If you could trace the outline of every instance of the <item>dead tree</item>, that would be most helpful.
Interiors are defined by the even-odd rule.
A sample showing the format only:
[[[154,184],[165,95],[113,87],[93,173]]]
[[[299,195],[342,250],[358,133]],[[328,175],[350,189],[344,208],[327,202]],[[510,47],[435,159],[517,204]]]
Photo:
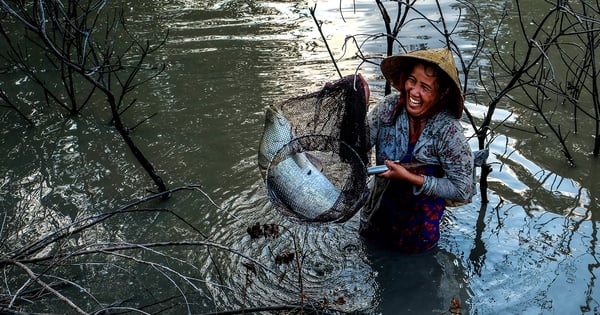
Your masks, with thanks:
[[[56,104],[72,115],[77,115],[89,104],[100,98],[106,100],[113,125],[136,159],[151,178],[160,192],[166,191],[167,187],[149,160],[136,145],[131,136],[131,130],[123,120],[125,112],[137,102],[132,96],[134,89],[158,76],[164,69],[164,65],[154,66],[148,64],[149,55],[161,47],[167,41],[164,37],[154,44],[147,40],[140,40],[128,29],[122,12],[117,9],[111,9],[106,1],[86,0],[22,2],[0,0],[0,14],[7,17],[0,24],[0,36],[7,44],[3,49],[3,56],[7,63],[13,64],[30,78],[41,90],[48,104]],[[46,58],[40,66],[50,69],[60,77],[48,78],[36,67],[30,57],[31,52],[40,53]],[[2,26],[9,19],[20,27],[8,29]],[[58,88],[49,82],[61,82]]]
[[[557,76],[557,80],[552,82],[550,93],[561,96],[559,101],[563,107],[570,103],[573,117],[572,132],[577,133],[581,132],[578,119],[591,119],[594,123],[592,154],[596,157],[600,155],[600,94],[598,76],[600,72],[596,60],[596,50],[600,45],[600,39],[597,32],[600,27],[600,4],[597,2],[583,1],[575,3],[564,2],[557,2],[556,9],[559,14],[559,21],[561,28],[570,40],[558,43],[555,48],[558,53],[558,58],[566,70],[562,76]],[[583,114],[582,118],[579,114]]]
[[[383,36],[387,44],[386,55],[391,55],[394,50],[405,50],[398,36],[405,25],[416,21],[425,22],[440,34],[440,41],[454,52],[463,75],[463,91],[466,97],[488,108],[482,118],[473,117],[466,107],[465,113],[478,140],[479,149],[485,149],[493,139],[495,130],[505,122],[494,123],[492,119],[499,105],[508,100],[523,107],[542,119],[542,127],[533,127],[529,132],[556,139],[568,163],[575,166],[575,161],[570,151],[568,137],[571,132],[568,127],[562,126],[553,119],[569,103],[573,105],[573,131],[577,133],[578,113],[593,120],[596,128],[592,136],[595,140],[592,151],[596,157],[600,152],[600,107],[598,81],[598,70],[595,60],[595,50],[600,42],[597,37],[600,9],[597,4],[582,1],[578,9],[573,4],[562,1],[547,0],[542,4],[548,7],[544,14],[531,20],[521,9],[521,0],[516,0],[513,7],[506,6],[501,13],[495,29],[486,29],[476,5],[468,0],[459,1],[459,18],[456,25],[447,25],[440,3],[436,1],[440,16],[433,18],[421,13],[414,1],[404,0],[395,1],[391,6],[397,6],[397,15],[393,21],[381,1],[375,0],[380,11],[385,28],[385,34],[368,36],[368,40],[376,40]],[[501,44],[499,30],[506,25],[508,16],[518,21],[520,38],[512,38],[513,42]],[[487,203],[487,178],[492,169],[489,165],[483,165],[480,179],[482,202]],[[471,48],[467,57],[454,40],[457,35],[474,39],[475,48]],[[557,67],[569,69],[563,77],[559,77],[553,70]],[[475,81],[484,93],[473,93],[470,89]],[[483,59],[490,61],[485,68],[477,63]],[[512,47],[512,51],[501,50],[501,45]],[[513,93],[523,95],[523,99],[512,98]],[[517,128],[528,129],[529,125]],[[581,96],[587,101],[581,102]]]

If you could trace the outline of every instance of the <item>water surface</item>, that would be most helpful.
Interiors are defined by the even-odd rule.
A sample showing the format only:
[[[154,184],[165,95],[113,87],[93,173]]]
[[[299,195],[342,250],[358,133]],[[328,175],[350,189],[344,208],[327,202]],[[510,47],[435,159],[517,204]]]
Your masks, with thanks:
[[[596,314],[599,310],[597,243],[598,183],[591,179],[599,164],[583,150],[577,153],[579,168],[569,168],[553,143],[510,128],[500,131],[490,145],[490,160],[495,171],[490,175],[489,203],[482,205],[478,194],[469,205],[449,209],[444,219],[443,234],[438,251],[413,257],[366,246],[357,235],[357,217],[344,224],[308,226],[293,223],[278,213],[269,202],[255,161],[266,105],[311,91],[339,77],[308,9],[315,4],[302,1],[253,1],[221,0],[131,4],[131,23],[153,35],[169,30],[168,43],[154,58],[167,64],[165,73],[138,92],[141,105],[128,118],[135,122],[155,111],[158,115],[136,129],[133,136],[171,187],[197,183],[203,189],[180,192],[168,201],[152,203],[149,208],[169,208],[196,228],[191,228],[172,215],[151,212],[109,220],[103,229],[96,229],[73,240],[86,244],[109,242],[149,242],[206,239],[233,249],[236,253],[181,246],[142,253],[143,261],[156,261],[178,272],[132,259],[114,256],[115,261],[107,264],[101,256],[76,262],[56,275],[92,288],[84,295],[72,286],[65,291],[75,299],[82,298],[93,311],[103,303],[131,299],[130,305],[136,307],[176,296],[175,311],[189,310],[195,313],[298,303],[302,286],[308,304],[326,303],[336,309],[351,312],[437,314],[447,312],[452,297],[458,297],[466,314]],[[9,111],[0,112],[4,126],[0,140],[4,178],[0,179],[2,208],[15,209],[25,224],[15,224],[12,243],[24,243],[78,218],[119,208],[153,187],[110,126],[100,107],[91,107],[79,117],[68,117],[57,110],[45,109],[43,113],[61,120],[43,119],[42,112],[35,128],[26,127]],[[372,104],[383,96],[384,81],[375,64],[361,64],[353,45],[342,46],[350,34],[356,37],[366,55],[376,62],[385,52],[383,40],[366,40],[366,35],[383,31],[374,0],[353,2],[319,1],[316,13],[342,74],[363,73],[371,86]],[[425,24],[416,21],[405,28],[400,38],[408,49],[442,46],[439,36]],[[245,229],[256,223],[279,223],[286,227],[277,238],[252,239]],[[280,253],[294,251],[294,243],[303,254],[301,283],[296,267],[277,264],[273,258]],[[506,103],[496,112],[498,122],[512,114],[509,123],[522,121],[516,106]],[[507,1],[485,1],[484,18],[495,19]],[[458,19],[456,3],[441,1],[449,25]],[[415,5],[430,17],[439,15],[434,2],[422,0]],[[467,35],[455,38],[468,56],[473,43]],[[269,271],[249,272],[247,262],[267,267]],[[59,300],[44,306],[52,312],[66,307]],[[475,114],[486,110],[470,99],[468,109]],[[508,38],[512,31],[501,29]],[[18,73],[11,80],[22,79]]]

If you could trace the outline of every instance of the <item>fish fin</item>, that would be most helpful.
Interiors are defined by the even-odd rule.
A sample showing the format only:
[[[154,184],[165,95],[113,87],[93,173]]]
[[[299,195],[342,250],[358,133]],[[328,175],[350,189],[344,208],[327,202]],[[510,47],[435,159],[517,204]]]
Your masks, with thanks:
[[[323,164],[321,160],[315,156],[309,153],[306,153],[306,158],[307,156],[308,161],[314,165],[316,169],[322,172],[323,170]]]

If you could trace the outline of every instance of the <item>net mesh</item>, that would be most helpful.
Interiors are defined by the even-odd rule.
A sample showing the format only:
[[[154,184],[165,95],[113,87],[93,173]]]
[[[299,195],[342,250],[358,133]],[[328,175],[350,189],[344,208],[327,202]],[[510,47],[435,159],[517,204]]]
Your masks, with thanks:
[[[367,178],[366,165],[368,161],[366,114],[367,110],[368,86],[361,76],[350,75],[326,85],[318,91],[289,99],[267,109],[264,129],[259,151],[259,166],[266,185],[267,193],[273,205],[285,215],[298,221],[312,223],[343,222],[351,218],[363,205],[368,191],[366,186]]]

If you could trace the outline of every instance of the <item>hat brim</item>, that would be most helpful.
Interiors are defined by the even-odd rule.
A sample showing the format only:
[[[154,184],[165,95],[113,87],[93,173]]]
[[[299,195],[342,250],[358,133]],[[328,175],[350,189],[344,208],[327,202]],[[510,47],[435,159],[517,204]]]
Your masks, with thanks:
[[[391,56],[383,59],[380,65],[381,71],[384,76],[391,86],[400,91],[404,89],[403,85],[404,81],[403,75],[407,75],[412,69],[416,63],[423,62],[435,65],[453,82],[452,86],[458,95],[457,104],[461,110],[464,105],[464,100],[462,94],[462,90],[458,76],[458,72],[453,57],[452,52],[446,48],[421,50],[399,55]],[[460,118],[462,112],[457,115]]]

